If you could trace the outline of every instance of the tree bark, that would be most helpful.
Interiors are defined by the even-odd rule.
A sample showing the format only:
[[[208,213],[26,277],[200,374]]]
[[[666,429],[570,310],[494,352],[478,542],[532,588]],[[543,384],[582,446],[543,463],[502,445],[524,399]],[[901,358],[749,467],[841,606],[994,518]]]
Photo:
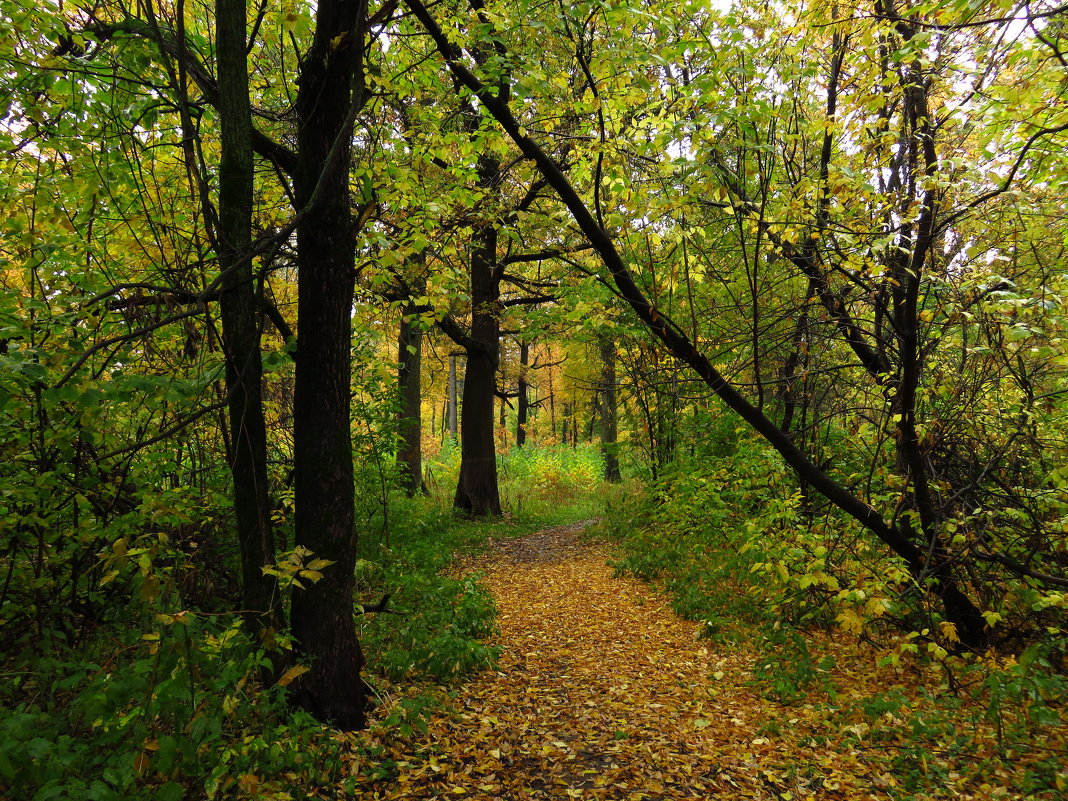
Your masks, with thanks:
[[[243,611],[246,630],[257,636],[268,636],[279,627],[280,603],[275,578],[264,574],[262,568],[275,562],[267,468],[266,430],[263,413],[260,326],[250,253],[253,204],[253,162],[252,123],[246,52],[246,0],[216,0],[218,107],[221,135],[216,246],[222,277],[219,300],[226,371],[228,419],[231,433],[229,455],[233,486],[233,502],[240,549]]]
[[[499,278],[497,274],[497,229],[493,222],[484,222],[476,232],[470,265],[472,314],[471,343],[466,349],[467,354],[461,415],[461,467],[454,503],[455,508],[473,516],[498,516],[502,514],[498,487],[494,435],[494,403],[499,352]],[[496,181],[499,165],[493,158],[481,158],[479,164],[480,183],[485,187]]]
[[[520,345],[520,362],[517,389],[517,404],[516,443],[517,447],[521,447],[526,443],[530,404],[529,399],[528,373],[530,362],[529,356],[530,346],[528,342],[522,341]]]
[[[355,276],[354,220],[351,213],[348,168],[355,113],[363,101],[362,44],[366,7],[362,0],[318,0],[314,41],[301,64],[297,102],[298,132],[298,168],[294,186],[301,217],[297,231],[299,345],[294,394],[295,542],[333,564],[322,571],[322,579],[293,592],[291,623],[301,657],[310,661],[310,670],[295,682],[295,700],[320,720],[347,730],[363,727],[366,689],[359,675],[363,660],[354,625],[354,570],[356,542],[350,412],[351,318]]]
[[[609,337],[601,341],[600,352],[602,365],[600,415],[600,432],[601,448],[605,465],[605,479],[610,482],[620,482],[620,474],[617,451],[618,426],[616,380],[616,345]]]
[[[397,457],[397,462],[401,477],[401,484],[410,497],[423,490],[421,452],[422,421],[421,416],[421,377],[422,333],[413,319],[417,307],[410,301],[401,320],[398,341],[398,380],[401,404],[399,420],[399,431],[401,442]]]

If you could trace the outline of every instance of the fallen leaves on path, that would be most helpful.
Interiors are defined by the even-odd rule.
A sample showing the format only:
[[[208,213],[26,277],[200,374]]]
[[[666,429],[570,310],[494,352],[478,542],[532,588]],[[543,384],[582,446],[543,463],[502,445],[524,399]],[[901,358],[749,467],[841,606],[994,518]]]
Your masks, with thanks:
[[[499,666],[462,684],[448,708],[432,719],[426,734],[403,739],[380,729],[364,735],[363,745],[375,751],[374,763],[393,767],[391,776],[375,778],[371,766],[355,764],[361,798],[378,799],[736,799],[886,799],[898,782],[877,763],[868,764],[861,753],[810,735],[828,724],[818,706],[782,707],[760,696],[748,685],[753,655],[742,648],[723,652],[698,637],[699,625],[679,619],[651,587],[636,581],[614,579],[602,548],[579,541],[575,527],[564,527],[501,543],[469,569],[478,570],[499,604]]]

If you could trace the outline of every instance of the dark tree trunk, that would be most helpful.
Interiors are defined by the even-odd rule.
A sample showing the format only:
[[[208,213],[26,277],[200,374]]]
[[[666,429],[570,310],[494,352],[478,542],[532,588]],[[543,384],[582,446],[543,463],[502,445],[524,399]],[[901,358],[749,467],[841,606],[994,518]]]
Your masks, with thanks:
[[[401,404],[399,423],[401,443],[397,458],[402,485],[410,497],[423,490],[421,452],[422,421],[421,416],[421,375],[422,333],[413,319],[416,309],[415,304],[409,303],[401,320],[398,341],[398,380]]]
[[[520,342],[520,365],[517,392],[517,407],[516,440],[517,447],[522,447],[526,442],[530,403],[529,398],[528,371],[530,362],[529,357],[529,342]]]
[[[620,481],[620,474],[617,451],[618,426],[617,415],[616,371],[616,349],[614,341],[607,338],[601,341],[600,350],[602,366],[601,384],[600,421],[600,437],[605,469],[605,477],[607,481],[616,482]]]
[[[362,96],[352,97],[352,87],[362,91],[362,34],[366,6],[359,0],[318,0],[314,42],[301,64],[297,104],[299,153],[295,189],[301,217],[297,230],[299,344],[294,397],[295,543],[334,563],[323,570],[321,579],[293,592],[291,623],[301,657],[310,663],[310,671],[299,678],[294,691],[298,702],[318,719],[348,730],[364,726],[365,686],[358,675],[364,662],[353,622],[355,544],[353,471],[350,420],[351,323],[355,256],[348,169],[353,124]]]
[[[221,131],[218,204],[217,249],[222,276],[220,298],[223,349],[225,357],[229,428],[231,432],[229,455],[233,486],[233,501],[240,548],[243,608],[247,630],[254,635],[267,637],[279,627],[280,607],[275,578],[264,575],[262,567],[275,561],[267,467],[266,431],[263,410],[260,329],[250,253],[253,200],[253,170],[252,123],[246,57],[246,0],[216,0],[218,90],[218,108]]]
[[[461,468],[453,507],[475,516],[498,516],[502,513],[498,489],[494,434],[494,403],[499,352],[499,321],[498,317],[499,281],[497,274],[497,228],[487,221],[476,233],[470,268],[472,313],[471,342],[468,346],[464,381],[461,425]],[[494,159],[481,159],[479,167],[481,182],[485,185],[496,179],[498,165]]]
[[[456,355],[450,355],[449,368],[448,395],[446,407],[447,425],[447,431],[454,443],[457,439],[459,431],[458,414],[458,384]]]
[[[506,425],[506,417],[508,402],[507,397],[501,397],[498,412],[498,431],[501,438],[501,446],[502,450],[507,451],[508,447],[508,433]]]

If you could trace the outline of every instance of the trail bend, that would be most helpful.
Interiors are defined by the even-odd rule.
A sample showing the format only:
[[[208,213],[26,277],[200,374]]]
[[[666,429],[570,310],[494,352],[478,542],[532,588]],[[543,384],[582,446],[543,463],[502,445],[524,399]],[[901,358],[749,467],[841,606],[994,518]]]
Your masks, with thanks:
[[[741,680],[749,662],[740,654],[721,654],[698,636],[700,625],[680,619],[651,587],[635,580],[614,578],[604,547],[581,540],[582,522],[500,542],[464,569],[478,571],[498,603],[501,655],[497,668],[474,677],[461,687],[452,710],[432,720],[427,734],[410,743],[390,746],[397,770],[395,778],[365,786],[362,797],[381,799],[718,799],[845,798],[833,792],[792,794],[762,765],[779,761],[774,742],[758,735],[759,719],[768,705]]]

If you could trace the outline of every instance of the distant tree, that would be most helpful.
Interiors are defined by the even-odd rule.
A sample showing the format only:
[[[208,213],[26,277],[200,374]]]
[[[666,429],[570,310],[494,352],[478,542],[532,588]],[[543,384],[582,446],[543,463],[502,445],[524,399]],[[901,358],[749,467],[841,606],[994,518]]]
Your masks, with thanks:
[[[405,304],[399,325],[398,340],[398,386],[400,397],[399,422],[400,445],[397,456],[397,464],[401,474],[401,483],[408,495],[414,495],[424,490],[422,475],[422,403],[421,380],[423,336],[418,319],[419,306],[410,301]]]
[[[618,411],[616,377],[616,344],[610,336],[604,336],[599,347],[602,371],[599,389],[600,439],[605,468],[605,479],[611,482],[619,482],[621,477],[617,450],[618,444]]]

